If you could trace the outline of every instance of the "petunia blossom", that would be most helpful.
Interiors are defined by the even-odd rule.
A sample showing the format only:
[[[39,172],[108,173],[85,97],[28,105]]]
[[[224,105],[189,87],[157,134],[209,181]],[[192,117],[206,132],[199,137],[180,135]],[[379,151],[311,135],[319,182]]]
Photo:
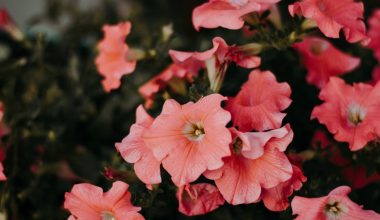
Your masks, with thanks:
[[[314,37],[308,37],[302,42],[294,44],[294,48],[301,54],[302,61],[308,72],[306,80],[307,82],[316,86],[319,88],[323,88],[328,81],[330,76],[335,76],[342,75],[351,71],[357,67],[360,63],[360,59],[344,53],[336,48],[330,43],[322,38]]]
[[[295,165],[292,165],[293,173],[291,178],[287,181],[283,182],[272,188],[262,190],[262,194],[261,196],[264,203],[265,207],[272,211],[284,211],[289,207],[289,203],[288,198],[292,195],[294,191],[301,189],[302,185],[307,179],[303,174],[301,169]]]
[[[214,28],[221,27],[229,29],[237,30],[242,28],[244,24],[243,16],[252,12],[256,12],[267,9],[272,5],[280,1],[281,0],[209,0],[209,1],[197,7],[193,10],[192,19],[194,27],[198,32],[201,27],[206,28]]]
[[[68,219],[72,220],[99,220],[112,219],[135,220],[144,220],[144,217],[138,212],[141,208],[133,206],[131,202],[131,195],[128,189],[128,184],[120,181],[115,181],[108,192],[103,192],[102,188],[86,183],[77,184],[73,186],[72,191],[65,194],[64,208],[70,211],[71,215]]]
[[[139,88],[139,93],[144,97],[145,101],[145,106],[146,108],[150,108],[152,106],[153,102],[154,95],[161,90],[166,87],[173,78],[180,78],[178,79],[186,78],[188,75],[190,78],[191,74],[186,69],[176,64],[171,64],[161,73],[150,80]]]
[[[373,211],[367,210],[363,210],[362,206],[355,203],[347,196],[351,191],[350,187],[346,186],[340,186],[331,191],[327,196],[316,198],[308,198],[297,196],[292,200],[291,205],[294,214],[299,215],[294,219],[299,220],[368,220],[366,219],[376,220],[380,219],[380,215]]]
[[[380,60],[380,9],[375,9],[368,21],[369,26],[368,33],[368,37],[370,38],[370,42],[368,45],[369,48],[373,49],[375,57],[376,57],[379,62]]]
[[[164,104],[161,114],[156,118],[151,126],[143,136],[147,145],[152,151],[154,155],[158,160],[162,160],[163,167],[172,177],[173,182],[178,186],[182,186],[195,181],[205,170],[214,170],[220,168],[223,164],[222,158],[230,155],[229,146],[231,139],[230,131],[224,126],[229,122],[231,117],[229,112],[221,108],[221,102],[227,98],[217,94],[213,94],[204,97],[195,103],[190,102],[186,104],[181,105],[174,100],[167,100]]]
[[[324,101],[324,103],[314,108],[311,115],[312,119],[317,118],[320,123],[324,124],[327,128],[334,136],[335,140],[343,142],[348,142],[351,150],[354,151],[362,149],[368,142],[373,140],[380,135],[380,125],[376,122],[380,120],[380,116],[378,113],[380,110],[380,102],[378,98],[380,95],[380,85],[378,82],[374,87],[368,84],[360,83],[355,84],[352,86],[346,84],[342,79],[335,77],[331,77],[329,83],[320,91],[319,98]]]
[[[144,134],[150,127],[154,120],[144,109],[140,104],[136,111],[136,123],[132,125],[130,129],[130,133],[123,139],[121,143],[116,143],[115,145],[117,149],[125,160],[130,163],[134,163],[134,169],[137,176],[141,181],[149,185],[152,184],[156,184],[161,182],[160,167],[160,161],[155,158],[150,148],[147,147],[144,140]]]
[[[106,92],[108,92],[113,89],[120,87],[121,81],[122,76],[131,73],[135,70],[136,64],[136,60],[130,60],[129,52],[129,48],[127,44],[125,44],[125,39],[130,32],[131,28],[131,22],[125,22],[114,25],[104,25],[103,27],[104,37],[100,43],[98,44],[99,54],[96,59],[96,65],[99,72],[104,78],[102,82],[104,88]]]
[[[218,91],[220,84],[220,80],[222,80],[229,64],[233,62],[240,66],[244,68],[254,68],[259,66],[261,62],[260,58],[250,54],[250,48],[243,48],[233,45],[229,46],[223,39],[219,37],[215,37],[213,40],[213,48],[203,52],[187,52],[171,50],[170,49],[169,53],[173,61],[177,64],[183,68],[187,69],[192,75],[196,76],[199,70],[206,67],[207,71],[208,77],[210,81],[210,86],[213,91]]]
[[[286,114],[281,112],[289,106],[291,102],[290,96],[291,92],[290,86],[286,83],[278,83],[273,73],[269,71],[254,70],[250,73],[248,81],[242,86],[238,94],[234,98],[229,98],[226,105],[226,109],[231,112],[233,124],[239,127],[239,130],[245,132],[253,130],[262,131],[270,129],[275,129],[281,127],[282,121]]]
[[[270,189],[288,180],[292,177],[293,171],[292,166],[284,152],[291,141],[293,137],[293,133],[288,125],[278,129],[265,132],[254,132],[242,133],[233,128],[230,129],[233,136],[233,142],[231,146],[232,155],[223,159],[225,164],[219,169],[205,172],[205,177],[214,180],[216,185],[227,202],[234,205],[258,202],[263,189]]]
[[[364,7],[363,3],[352,0],[301,0],[289,6],[289,10],[292,16],[296,14],[302,15],[307,18],[315,21],[322,33],[326,36],[332,38],[339,38],[339,33],[342,28],[348,42],[353,43],[367,40],[365,23],[363,22]]]
[[[211,212],[216,209],[220,206],[224,204],[225,201],[220,193],[217,188],[213,185],[206,183],[197,183],[199,184],[187,185],[183,186],[179,188],[176,195],[179,203],[179,212],[180,212],[188,216],[202,215]]]

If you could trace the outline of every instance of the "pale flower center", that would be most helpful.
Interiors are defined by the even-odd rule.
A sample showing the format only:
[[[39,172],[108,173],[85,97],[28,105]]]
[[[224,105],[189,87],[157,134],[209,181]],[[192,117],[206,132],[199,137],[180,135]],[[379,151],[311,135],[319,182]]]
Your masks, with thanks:
[[[193,123],[189,122],[187,123],[186,123],[183,129],[183,134],[191,141],[201,141],[203,138],[205,134],[203,123],[199,122]]]
[[[339,219],[340,215],[345,212],[347,211],[347,207],[346,207],[341,203],[337,201],[333,202],[329,202],[325,207],[325,212],[328,220]]]
[[[116,220],[116,218],[112,212],[108,211],[103,211],[100,216],[101,216],[101,220]]]
[[[348,110],[347,118],[350,123],[355,126],[356,126],[363,122],[364,118],[365,118],[366,112],[358,105],[353,105],[349,107]]]

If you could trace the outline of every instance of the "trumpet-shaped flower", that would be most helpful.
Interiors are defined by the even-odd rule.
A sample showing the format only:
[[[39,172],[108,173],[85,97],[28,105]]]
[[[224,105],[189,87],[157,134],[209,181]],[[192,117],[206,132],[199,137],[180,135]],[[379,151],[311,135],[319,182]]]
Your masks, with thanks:
[[[316,22],[319,28],[324,35],[331,38],[339,38],[339,33],[342,28],[348,42],[354,43],[360,41],[367,40],[365,24],[363,20],[364,6],[362,2],[357,2],[353,0],[302,0],[289,6],[289,10],[292,16],[295,14],[299,14]]]
[[[201,183],[197,184],[191,185],[186,185],[179,188],[177,192],[177,198],[179,202],[179,211],[184,214],[188,216],[202,215],[211,212],[216,209],[220,206],[224,204],[225,201],[220,193],[217,188],[213,185],[206,183]]]
[[[134,169],[137,176],[140,180],[149,185],[152,184],[156,184],[161,182],[160,167],[160,161],[155,158],[150,148],[147,147],[144,141],[143,135],[149,128],[153,122],[154,119],[148,114],[140,104],[136,111],[136,123],[131,126],[129,135],[124,138],[121,143],[116,143],[116,147],[117,149],[125,160],[130,163],[134,163]]]
[[[233,124],[239,127],[239,130],[245,132],[253,130],[262,131],[270,129],[275,129],[281,127],[282,121],[286,114],[281,112],[289,106],[291,102],[290,96],[291,92],[290,86],[286,83],[278,83],[274,75],[269,71],[254,70],[250,73],[248,81],[243,85],[239,93],[233,98],[229,98],[227,102],[226,109],[231,112]]]
[[[96,59],[96,65],[99,72],[105,78],[102,82],[104,89],[108,92],[113,89],[120,87],[120,81],[123,75],[132,73],[135,69],[136,65],[136,61],[129,58],[129,48],[127,44],[125,44],[125,39],[130,32],[131,28],[131,22],[125,22],[114,25],[107,25],[103,26],[104,37],[100,43],[98,44],[98,48],[100,53]]]
[[[380,125],[376,122],[380,120],[380,103],[379,99],[380,95],[380,84],[378,83],[374,86],[362,83],[355,84],[352,86],[346,84],[341,78],[331,77],[329,82],[321,91],[319,97],[324,103],[314,108],[311,117],[312,119],[317,118],[321,124],[325,124],[328,129],[334,136],[337,141],[348,142],[351,150],[354,151],[362,149],[368,142],[377,138],[380,134]]]
[[[282,183],[287,181],[292,177],[293,171],[292,166],[284,152],[291,141],[293,137],[293,133],[288,125],[279,129],[273,130],[266,132],[256,132],[242,133],[233,128],[231,130],[233,137],[233,142],[231,146],[232,156],[224,158],[224,165],[218,170],[208,171],[204,174],[207,178],[215,180],[216,185],[227,202],[234,205],[241,204],[246,204],[258,202],[263,188],[270,189]]]
[[[346,186],[340,186],[333,190],[326,196],[318,198],[308,198],[296,196],[291,203],[293,214],[297,214],[296,220],[364,220],[368,219],[375,220],[380,219],[380,215],[373,211],[365,210],[360,206],[352,201],[348,196],[351,191],[350,187]]]
[[[103,192],[102,188],[87,183],[75,184],[71,191],[65,194],[64,208],[71,212],[70,220],[110,220],[114,219],[131,220],[144,220],[144,217],[140,214],[138,212],[141,208],[133,206],[130,201],[131,195],[127,188],[129,187],[126,183],[119,181],[113,182],[113,184],[111,189],[107,192]]]
[[[162,160],[163,166],[172,177],[173,182],[178,186],[182,186],[195,181],[205,170],[214,170],[220,168],[223,164],[222,158],[230,155],[229,146],[231,139],[230,131],[225,127],[231,118],[230,113],[221,108],[221,102],[226,99],[218,94],[213,94],[202,98],[196,103],[191,102],[184,105],[181,105],[174,100],[167,100],[164,104],[162,112],[155,120],[149,129],[143,136],[147,145],[152,151],[154,155],[158,160]]]
[[[351,71],[357,67],[360,63],[360,59],[349,55],[344,53],[336,48],[330,43],[322,38],[314,37],[309,37],[302,42],[294,44],[294,48],[301,54],[304,66],[308,69],[307,82],[316,86],[319,88],[323,88],[328,81],[331,76],[335,76],[342,75]]]

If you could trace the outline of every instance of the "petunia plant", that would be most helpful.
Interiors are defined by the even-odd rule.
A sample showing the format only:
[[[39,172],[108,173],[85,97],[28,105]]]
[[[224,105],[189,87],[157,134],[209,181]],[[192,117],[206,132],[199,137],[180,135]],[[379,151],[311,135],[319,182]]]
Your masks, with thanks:
[[[196,1],[100,0],[84,9],[75,1],[47,0],[45,13],[34,16],[24,29],[17,25],[5,6],[0,11],[0,219],[138,220],[185,219],[229,220],[262,219],[333,220],[380,219],[380,75],[380,2],[373,0],[200,0]],[[45,32],[37,27],[47,23],[54,26]]]

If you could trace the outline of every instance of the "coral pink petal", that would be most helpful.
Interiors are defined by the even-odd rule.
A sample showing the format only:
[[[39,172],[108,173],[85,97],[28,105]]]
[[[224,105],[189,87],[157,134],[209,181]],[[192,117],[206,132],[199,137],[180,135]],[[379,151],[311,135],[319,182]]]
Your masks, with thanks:
[[[260,184],[253,175],[251,170],[249,170],[250,167],[247,161],[232,157],[231,158],[225,159],[225,163],[223,169],[223,173],[220,178],[215,180],[217,186],[224,198],[227,202],[234,205],[243,204],[247,204],[255,202],[259,199],[261,193],[261,189]],[[215,176],[212,171],[209,171],[206,177]],[[220,171],[213,171],[218,172]]]
[[[302,186],[303,182],[305,182],[306,178],[303,174],[301,170],[301,169],[294,165],[293,166],[293,173],[292,177],[288,181],[281,183],[276,186],[272,188],[263,190],[262,197],[264,204],[269,210],[274,211],[283,211],[287,209],[289,205],[288,197],[292,195],[294,190],[299,190]]]
[[[192,17],[193,25],[198,32],[201,27],[208,28],[212,28],[221,27],[234,30],[239,29],[243,27],[244,23],[242,16],[251,12],[258,11],[260,10],[260,5],[255,2],[249,2],[244,7],[238,8],[225,1],[210,1],[194,9]]]
[[[136,174],[140,180],[147,184],[156,184],[161,182],[160,170],[160,166],[161,162],[155,158],[150,148],[147,147],[144,140],[143,135],[153,122],[153,118],[148,114],[140,104],[136,111],[136,123],[131,126],[130,132],[128,136],[123,139],[121,143],[116,143],[115,145],[117,149],[125,160],[130,163],[134,163],[134,169]]]
[[[292,201],[291,203],[291,207],[293,211],[293,214],[299,215],[294,219],[297,220],[313,220],[326,219],[326,218],[323,212],[325,201],[326,203],[326,199],[325,197],[319,198],[305,198],[297,196],[295,196]]]
[[[251,162],[250,165],[250,170],[253,174],[255,178],[260,184],[264,188],[271,188],[277,185],[282,182],[289,180],[292,176],[293,170],[291,164],[288,159],[284,153],[275,149],[266,151],[264,155],[258,159]]]

